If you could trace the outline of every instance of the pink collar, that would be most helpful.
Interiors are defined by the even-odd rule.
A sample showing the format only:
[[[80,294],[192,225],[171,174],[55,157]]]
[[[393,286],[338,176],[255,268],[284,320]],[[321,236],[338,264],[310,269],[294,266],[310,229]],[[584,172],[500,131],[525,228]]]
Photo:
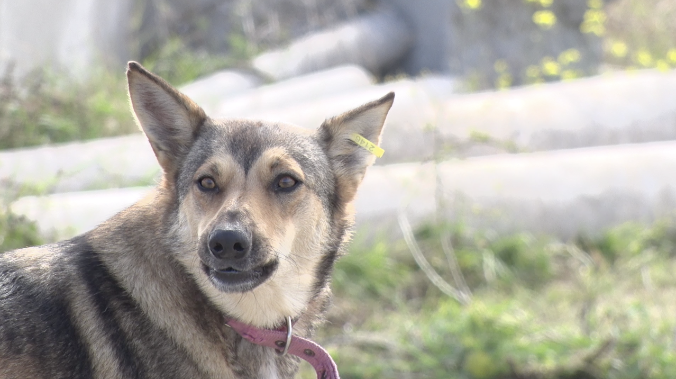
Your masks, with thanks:
[[[287,352],[300,358],[311,364],[316,371],[318,379],[340,379],[336,364],[331,357],[328,352],[319,345],[309,340],[292,334],[292,327],[290,318],[287,318],[288,327],[275,330],[259,329],[230,318],[225,322],[245,339],[252,343],[276,349],[278,353],[283,354]],[[283,352],[278,349],[284,349]]]

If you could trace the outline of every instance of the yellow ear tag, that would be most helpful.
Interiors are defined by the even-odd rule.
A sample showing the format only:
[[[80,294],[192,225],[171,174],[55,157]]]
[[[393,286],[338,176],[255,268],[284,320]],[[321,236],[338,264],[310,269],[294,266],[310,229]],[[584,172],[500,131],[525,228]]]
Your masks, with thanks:
[[[353,133],[350,139],[373,154],[379,158],[383,156],[384,150],[359,134]]]

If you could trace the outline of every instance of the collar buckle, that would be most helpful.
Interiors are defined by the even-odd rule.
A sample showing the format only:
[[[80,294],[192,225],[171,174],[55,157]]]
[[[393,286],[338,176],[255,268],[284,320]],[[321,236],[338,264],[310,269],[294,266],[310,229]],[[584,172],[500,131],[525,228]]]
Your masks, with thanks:
[[[318,379],[340,379],[336,364],[327,351],[317,344],[310,340],[299,336],[294,336],[291,317],[286,317],[287,325],[286,332],[282,328],[270,330],[271,329],[260,329],[240,322],[234,319],[226,319],[226,324],[246,340],[254,344],[267,347],[272,348],[281,356],[288,354],[293,355],[306,361],[315,369]]]
[[[290,316],[286,316],[287,328],[286,341],[276,341],[276,345],[281,348],[283,343],[283,351],[276,350],[277,353],[281,356],[285,356],[287,353],[289,349],[291,343],[293,332],[293,327],[292,323],[291,318]]]

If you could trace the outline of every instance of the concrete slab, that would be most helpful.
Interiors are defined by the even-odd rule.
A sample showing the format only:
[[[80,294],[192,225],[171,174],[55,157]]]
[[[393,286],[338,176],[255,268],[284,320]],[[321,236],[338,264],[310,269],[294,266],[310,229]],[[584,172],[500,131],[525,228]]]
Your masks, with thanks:
[[[58,145],[4,151],[0,152],[0,179],[21,185],[26,185],[47,192],[63,192],[105,188],[122,187],[152,183],[161,172],[151,148],[144,135],[140,134]]]
[[[408,25],[396,12],[386,9],[381,9],[355,18],[333,28],[313,33],[295,41],[288,47],[263,53],[253,60],[253,66],[258,70],[277,80],[288,78],[330,68],[338,65],[353,64],[361,66],[373,73],[377,74],[394,65],[409,49],[413,40],[413,35]]]
[[[467,226],[493,230],[500,234],[523,231],[554,235],[566,240],[580,234],[597,235],[607,228],[629,221],[648,222],[676,213],[676,176],[671,174],[676,171],[676,142],[669,141],[509,155],[498,155],[448,161],[438,164],[402,164],[372,167],[359,194],[357,221],[361,224],[388,223],[392,226],[394,216],[402,209],[416,222],[434,217],[464,222]]]
[[[370,101],[375,100],[394,90],[396,95],[394,104],[388,115],[381,145],[385,150],[384,158],[378,159],[377,164],[384,164],[398,162],[414,161],[431,158],[434,154],[434,127],[439,114],[439,105],[458,90],[458,81],[451,77],[431,75],[415,79],[407,79],[390,82],[316,100],[248,115],[247,118],[287,122],[310,129],[315,129],[327,118],[340,114]]]
[[[661,72],[654,69],[635,72],[619,72],[584,79],[517,88],[512,90],[458,95],[451,78],[441,76],[387,83],[344,95],[329,97],[306,103],[256,114],[258,118],[286,121],[310,128],[320,125],[327,114],[335,114],[381,96],[389,90],[397,92],[394,105],[387,119],[383,143],[386,152],[380,164],[432,159],[436,155],[465,157],[518,151],[527,152],[676,139],[676,104],[673,100],[673,90],[676,86],[676,71]]]
[[[397,212],[404,211],[414,224],[437,218],[461,221],[472,227],[494,230],[499,233],[522,231],[551,234],[567,240],[579,233],[595,236],[606,228],[628,221],[650,222],[662,216],[672,215],[676,209],[676,162],[676,142],[657,142],[642,144],[613,146],[513,155],[498,155],[424,164],[407,163],[372,167],[367,174],[356,201],[357,222],[361,229],[374,231],[395,227]],[[56,231],[62,236],[85,231],[143,196],[150,188],[127,189],[50,195],[44,198],[22,198],[12,205],[12,210],[36,221],[42,231]]]
[[[222,70],[196,80],[178,89],[199,104],[209,115],[217,109],[217,105],[227,98],[243,93],[262,84],[262,79],[254,75],[232,70]]]
[[[288,79],[247,91],[236,96],[221,100],[210,115],[214,117],[241,117],[267,111],[273,109],[314,100],[325,97],[358,90],[373,84],[373,79],[369,73],[359,66],[347,65],[336,67],[318,72]]]
[[[396,91],[395,103],[387,119],[382,145],[386,153],[376,164],[384,164],[428,160],[438,157],[487,155],[512,151],[527,152],[676,139],[676,104],[671,93],[676,86],[676,71],[662,72],[650,70],[632,73],[618,73],[570,82],[520,88],[510,91],[455,95],[456,83],[451,77],[429,76],[414,80],[409,79],[363,87],[315,100],[300,101],[264,111],[254,110],[240,112],[241,117],[289,122],[311,129],[317,128],[325,119],[380,97],[390,91]],[[159,172],[153,155],[142,135],[0,153],[0,180],[9,178],[17,182],[43,185],[47,182],[51,191],[66,191],[146,184],[152,183],[153,175]],[[261,95],[260,100],[274,104],[279,98],[281,91],[274,95]],[[241,106],[255,106],[250,102]]]
[[[130,188],[64,193],[55,194],[48,196],[29,196],[21,198],[11,204],[11,211],[26,217],[37,222],[40,231],[46,235],[51,235],[57,238],[69,238],[92,229],[99,224],[138,201],[152,191],[153,187],[130,187]]]
[[[676,102],[673,97],[676,86],[676,71],[661,72],[656,70],[645,70],[634,72],[619,72],[567,82],[562,82],[518,88],[509,91],[487,92],[452,97],[438,106],[437,121],[439,135],[445,145],[458,147],[457,152],[466,155],[485,154],[479,141],[485,136],[493,140],[491,147],[505,146],[501,150],[536,151],[676,139]],[[427,119],[421,118],[416,124],[426,123]]]

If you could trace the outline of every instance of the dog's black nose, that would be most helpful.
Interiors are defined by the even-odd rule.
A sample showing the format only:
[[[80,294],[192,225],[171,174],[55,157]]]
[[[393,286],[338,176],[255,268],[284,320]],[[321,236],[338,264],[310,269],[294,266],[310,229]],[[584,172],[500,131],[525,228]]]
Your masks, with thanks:
[[[235,260],[243,258],[248,254],[251,248],[251,241],[247,234],[239,230],[219,230],[221,229],[213,231],[210,235],[208,244],[211,254],[216,258],[220,260]]]

